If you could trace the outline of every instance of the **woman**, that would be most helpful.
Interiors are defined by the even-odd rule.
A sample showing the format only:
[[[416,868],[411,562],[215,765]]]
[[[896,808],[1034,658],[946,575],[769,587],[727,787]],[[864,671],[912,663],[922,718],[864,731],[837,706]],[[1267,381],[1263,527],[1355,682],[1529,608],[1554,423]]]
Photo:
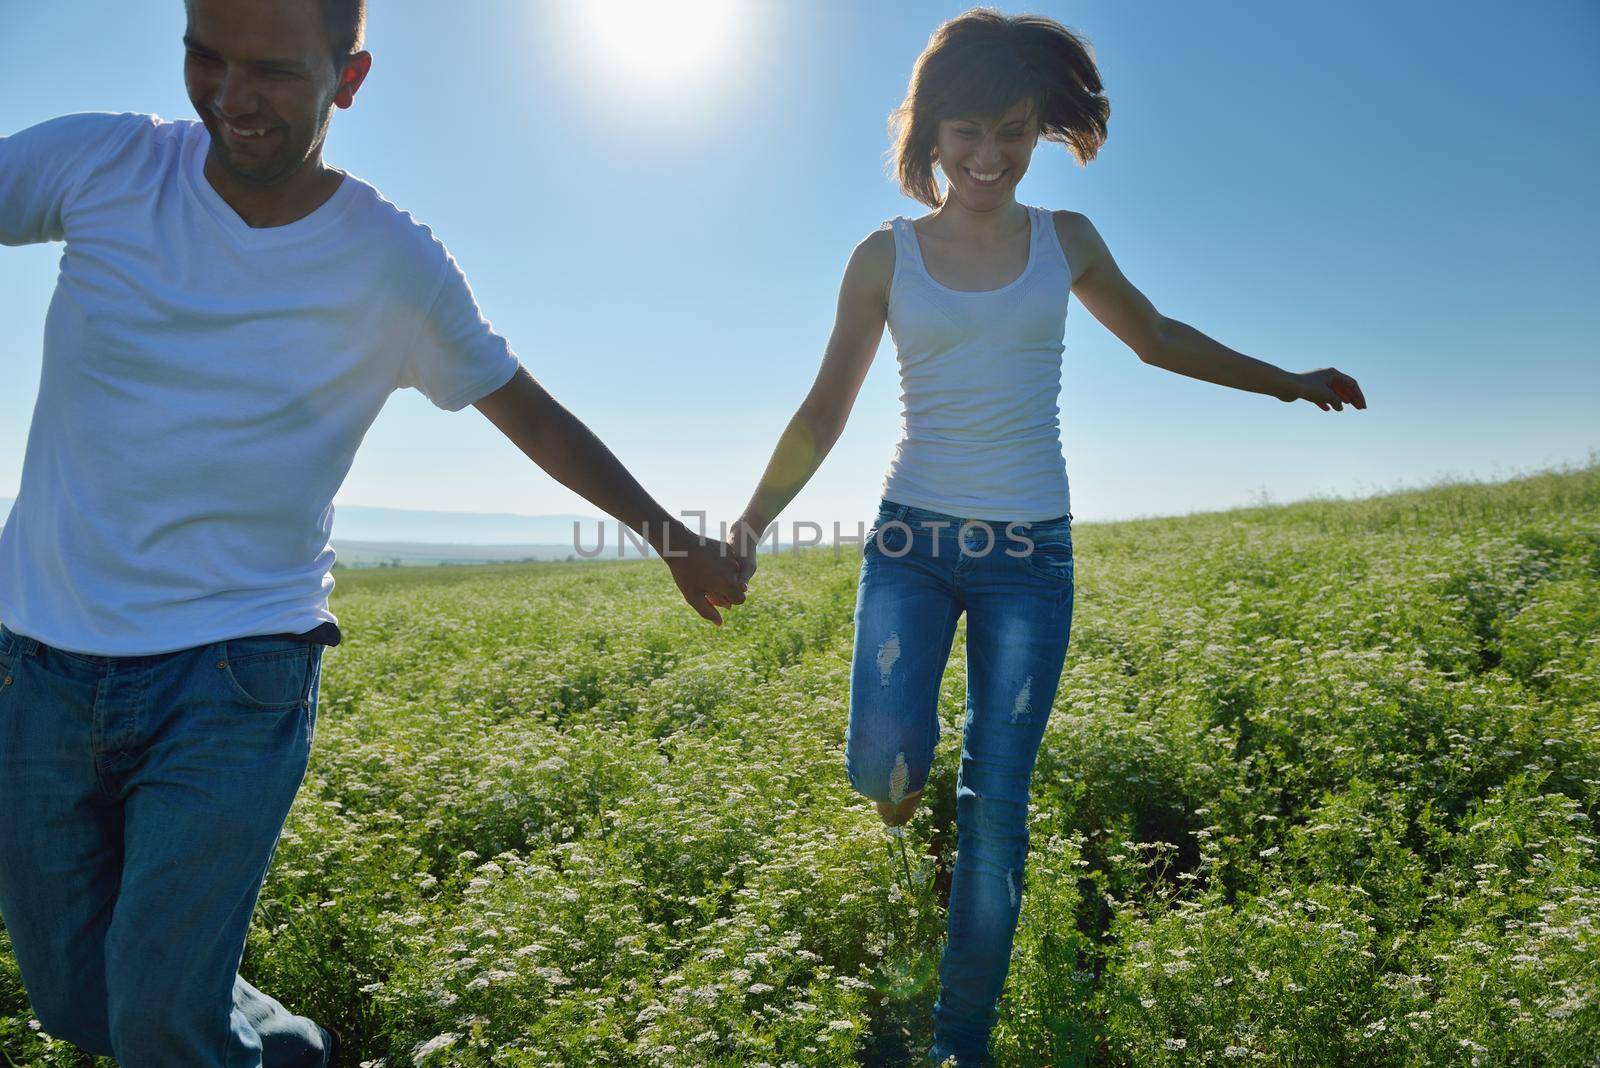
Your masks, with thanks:
[[[1031,774],[1061,673],[1072,618],[1073,566],[1069,489],[1060,443],[1057,402],[1069,292],[1148,364],[1223,385],[1335,410],[1366,405],[1357,382],[1332,367],[1296,374],[1234,352],[1189,326],[1165,318],[1124,278],[1092,223],[1079,213],[1024,206],[1014,196],[1039,138],[1064,143],[1083,165],[1105,141],[1109,107],[1087,42],[1048,18],[972,10],[941,26],[917,61],[906,98],[891,120],[901,190],[934,210],[913,220],[899,217],[858,244],[844,273],[835,325],[816,381],[783,434],[733,536],[746,580],[755,568],[754,546],[827,455],[846,421],[887,322],[898,349],[904,426],[860,567],[846,759],[848,778],[893,828],[912,817],[928,777],[939,733],[937,697],[958,617],[967,612],[968,696],[957,792],[958,843],[930,1058],[984,1064],[1020,910]]]

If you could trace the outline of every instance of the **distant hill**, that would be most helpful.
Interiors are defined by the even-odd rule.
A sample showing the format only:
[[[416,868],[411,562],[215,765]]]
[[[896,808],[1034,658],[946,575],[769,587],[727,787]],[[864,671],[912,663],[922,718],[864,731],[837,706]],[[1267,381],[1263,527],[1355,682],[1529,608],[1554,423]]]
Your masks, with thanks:
[[[609,518],[603,521],[604,543],[601,547],[602,520],[595,517],[569,514],[531,516],[506,513],[466,513],[357,506],[337,506],[332,540],[341,566],[458,564],[542,560],[641,558],[641,553],[630,538],[624,538],[619,551],[619,524]]]
[[[580,544],[592,550],[596,543],[598,517],[569,514],[523,515],[504,513],[474,513],[397,509],[353,505],[336,507],[333,536],[336,543],[379,542],[423,543],[431,547],[478,545],[525,547],[536,546],[547,550],[562,547],[561,556],[572,549],[575,522],[581,524]],[[615,556],[617,524],[606,519],[607,543]],[[0,497],[0,522],[9,513],[14,497]]]
[[[404,542],[465,545],[573,545],[574,523],[580,524],[582,544],[591,548],[595,543],[598,517],[569,514],[533,515],[429,511],[346,505],[336,506],[333,534],[334,542]],[[606,525],[610,543],[615,544],[616,524],[608,519]]]
[[[336,565],[345,569],[383,566],[428,566],[451,564],[518,563],[544,561],[640,559],[643,555],[627,541],[620,556],[613,537],[602,554],[586,558],[578,555],[571,544],[511,544],[489,545],[354,541],[335,538]],[[585,548],[593,550],[592,527]]]
[[[362,506],[336,507],[333,540],[341,566],[362,567],[384,564],[423,565],[541,560],[639,558],[641,554],[630,539],[625,538],[619,554],[617,522],[604,519],[604,550],[597,555],[601,520],[596,517],[568,514],[531,516],[506,513],[471,513],[399,509]],[[14,498],[0,496],[0,524],[10,512]],[[574,542],[574,523],[580,524],[577,543],[588,555],[579,554]]]

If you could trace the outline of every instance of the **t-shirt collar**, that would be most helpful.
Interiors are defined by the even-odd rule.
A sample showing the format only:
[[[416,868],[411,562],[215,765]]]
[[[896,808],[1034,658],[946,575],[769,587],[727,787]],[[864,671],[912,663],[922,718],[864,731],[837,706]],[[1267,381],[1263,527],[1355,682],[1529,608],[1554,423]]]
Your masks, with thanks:
[[[254,228],[248,225],[214,188],[204,174],[205,162],[211,146],[210,134],[202,123],[193,120],[184,145],[184,171],[190,191],[217,223],[237,241],[255,247],[278,245],[300,240],[320,232],[344,214],[353,201],[358,181],[346,173],[338,188],[326,201],[302,218],[281,226]]]

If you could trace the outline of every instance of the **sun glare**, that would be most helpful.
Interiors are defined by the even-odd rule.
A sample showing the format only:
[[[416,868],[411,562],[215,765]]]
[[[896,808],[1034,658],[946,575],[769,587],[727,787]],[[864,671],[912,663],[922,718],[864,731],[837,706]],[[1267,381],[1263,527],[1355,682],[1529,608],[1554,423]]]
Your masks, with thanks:
[[[737,6],[735,0],[597,0],[585,5],[588,22],[601,52],[628,74],[660,83],[701,78],[727,57],[722,54],[734,22]]]

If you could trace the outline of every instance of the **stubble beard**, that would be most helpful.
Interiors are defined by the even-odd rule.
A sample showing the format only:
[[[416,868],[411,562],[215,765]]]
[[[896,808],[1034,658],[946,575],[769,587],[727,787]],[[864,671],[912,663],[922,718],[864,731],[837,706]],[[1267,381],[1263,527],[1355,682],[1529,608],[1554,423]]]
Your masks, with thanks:
[[[264,167],[249,169],[237,165],[220,129],[222,119],[214,117],[211,150],[218,162],[229,175],[243,183],[260,188],[268,188],[283,184],[300,172],[313,157],[317,156],[331,122],[333,103],[330,99],[322,110],[316,128],[310,141],[302,147],[288,145],[276,156],[264,162]]]

